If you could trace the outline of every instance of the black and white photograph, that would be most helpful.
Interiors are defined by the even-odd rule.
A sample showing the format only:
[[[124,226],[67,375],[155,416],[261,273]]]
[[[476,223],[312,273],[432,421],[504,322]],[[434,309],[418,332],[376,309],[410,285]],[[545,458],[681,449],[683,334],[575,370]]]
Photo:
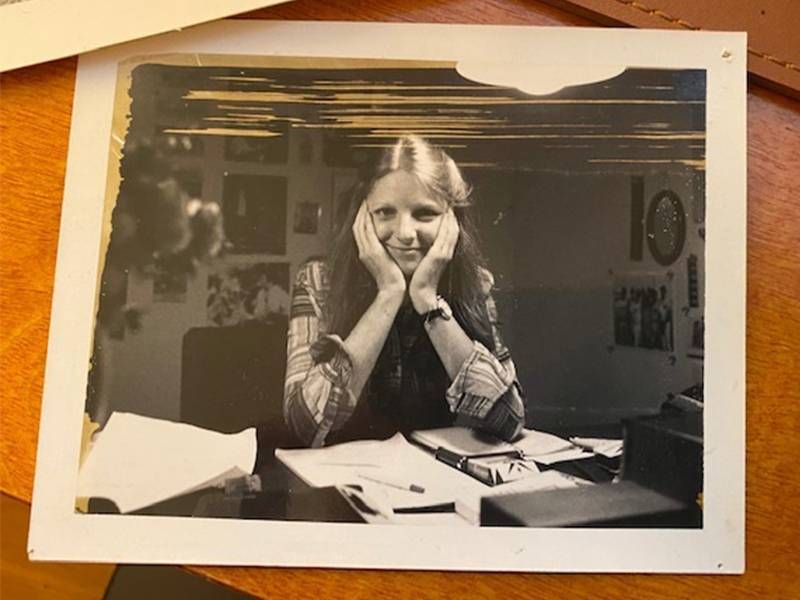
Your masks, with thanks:
[[[637,348],[654,349],[670,352],[674,351],[673,312],[673,299],[671,290],[672,272],[661,274],[639,274],[616,278],[614,282],[614,340],[617,345]]]
[[[265,27],[286,40],[294,24],[241,25],[242,42],[226,53],[218,25],[196,35],[95,59],[115,102],[108,139],[92,151],[108,156],[101,257],[91,331],[81,333],[91,349],[79,411],[84,442],[73,478],[72,517],[77,522],[101,517],[119,532],[131,522],[148,528],[158,516],[182,533],[209,526],[223,538],[256,526],[293,538],[302,530],[320,538],[347,531],[353,542],[336,558],[323,549],[300,555],[277,541],[250,554],[222,542],[179,559],[203,562],[482,569],[643,570],[682,568],[669,549],[712,534],[728,510],[713,494],[720,473],[705,460],[709,425],[702,401],[685,406],[668,401],[688,389],[707,389],[702,322],[715,320],[700,282],[710,281],[707,241],[696,232],[719,213],[707,196],[712,161],[709,113],[718,96],[711,59],[663,61],[652,51],[627,55],[606,35],[591,61],[547,64],[541,53],[561,47],[552,35],[532,42],[516,27],[491,62],[469,50],[472,40],[498,35],[492,28],[432,28],[453,33],[454,49],[409,53],[408,41],[434,32],[423,27],[316,24],[322,40],[312,51],[244,52]],[[539,531],[566,545],[559,532],[585,531],[592,547],[611,546],[621,557],[553,564],[524,531]],[[460,537],[499,548],[497,558],[442,556]],[[655,553],[653,562],[638,561],[620,540],[639,535]],[[396,50],[371,58],[368,39],[384,36]],[[432,563],[415,562],[412,540],[424,538]],[[398,540],[398,548],[381,556],[376,535]],[[514,53],[515,44],[542,52],[531,62]],[[142,547],[116,554],[134,562],[145,555]],[[125,328],[125,313],[136,306],[136,326]],[[352,27],[366,38],[340,45]],[[175,548],[186,548],[191,537],[176,533]],[[738,128],[742,116],[734,111],[724,117]],[[105,541],[87,550],[96,559]],[[525,558],[508,557],[519,546]]]

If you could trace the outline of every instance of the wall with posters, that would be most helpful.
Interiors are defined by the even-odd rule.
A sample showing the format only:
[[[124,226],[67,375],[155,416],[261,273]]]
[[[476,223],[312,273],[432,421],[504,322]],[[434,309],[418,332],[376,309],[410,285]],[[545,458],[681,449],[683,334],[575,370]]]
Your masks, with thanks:
[[[655,411],[667,396],[702,381],[703,339],[703,177],[705,142],[705,71],[630,68],[612,79],[563,89],[541,98],[466,80],[453,68],[386,67],[341,69],[341,64],[296,69],[267,63],[263,68],[140,64],[132,72],[130,122],[123,155],[134,157],[137,144],[150,140],[191,195],[220,202],[230,249],[214,265],[201,267],[192,279],[170,272],[129,273],[126,302],[143,310],[142,328],[105,348],[103,359],[112,363],[103,389],[115,409],[172,419],[180,417],[182,339],[192,327],[236,326],[275,312],[285,314],[296,269],[307,258],[326,254],[337,200],[355,179],[355,169],[397,134],[414,131],[445,147],[474,186],[483,242],[496,282],[495,297],[522,384],[529,394],[531,423],[613,421],[630,414]],[[673,219],[686,224],[677,254],[665,261]],[[659,192],[667,194],[650,230],[644,225]],[[421,106],[428,87],[449,91],[430,106]],[[353,90],[372,92],[353,105]],[[120,172],[137,172],[125,159]]]
[[[282,297],[287,304],[297,267],[311,256],[325,254],[329,240],[335,196],[354,181],[351,169],[327,166],[322,158],[321,137],[309,131],[286,136],[284,152],[251,144],[233,144],[230,139],[209,137],[199,142],[200,150],[175,158],[187,189],[205,199],[218,199],[226,212],[226,235],[233,240],[233,247],[211,265],[201,265],[195,276],[176,281],[130,273],[128,281],[128,304],[142,308],[142,329],[135,333],[126,332],[124,340],[111,342],[110,359],[116,367],[110,374],[108,383],[113,409],[169,419],[179,419],[182,337],[193,327],[230,325],[258,317],[257,296],[260,275],[268,272],[278,285],[274,297]],[[263,217],[266,226],[260,231],[246,226]],[[259,199],[267,203],[259,216]],[[283,187],[285,198],[276,195]],[[237,219],[243,226],[236,230]]]
[[[657,411],[669,393],[676,393],[702,381],[702,350],[695,349],[697,324],[703,316],[702,278],[704,261],[702,206],[695,206],[694,198],[703,191],[697,189],[697,174],[688,168],[647,174],[642,177],[645,208],[658,191],[671,190],[680,197],[685,210],[686,236],[679,257],[670,265],[659,264],[648,251],[647,234],[643,232],[641,258],[632,258],[632,177],[624,174],[576,174],[538,173],[507,178],[481,177],[476,191],[484,197],[483,227],[498,288],[496,294],[507,342],[515,356],[518,373],[529,400],[530,424],[611,422],[625,416]],[[644,297],[644,324],[662,328],[651,335],[639,334],[638,344],[619,336],[621,302],[614,295],[622,290]],[[693,255],[696,265],[695,306],[691,306],[687,263]]]
[[[643,175],[645,205],[659,190],[672,190],[682,199],[686,214],[686,237],[680,257],[668,266],[657,264],[643,237],[641,259],[631,258],[631,175],[617,173],[599,174],[512,173],[466,169],[465,174],[474,185],[481,233],[497,286],[495,293],[507,343],[517,357],[517,370],[530,402],[531,423],[614,420],[631,414],[656,411],[669,392],[676,393],[702,380],[702,350],[694,347],[703,310],[702,287],[703,264],[702,213],[697,216],[693,199],[698,193],[691,169]],[[158,279],[130,275],[128,302],[146,308],[142,330],[113,345],[114,358],[126,367],[114,372],[111,386],[116,409],[169,418],[179,418],[181,341],[191,327],[234,323],[236,314],[216,319],[210,312],[211,282],[222,273],[255,271],[264,263],[289,272],[282,277],[287,295],[298,265],[312,255],[323,255],[329,241],[335,198],[354,181],[353,170],[317,164],[299,161],[299,142],[291,142],[287,165],[237,164],[234,171],[229,161],[206,164],[203,188],[222,195],[219,185],[225,172],[288,177],[284,253],[231,254],[184,283],[184,290],[159,290]],[[654,342],[631,343],[620,337],[615,298],[620,286],[657,293],[663,284],[667,289],[670,318],[669,346]],[[687,261],[696,256],[699,293],[696,306],[690,307]],[[320,207],[316,233],[309,223],[308,204]],[[246,274],[236,285],[248,287]],[[155,344],[164,351],[156,355],[151,352]]]

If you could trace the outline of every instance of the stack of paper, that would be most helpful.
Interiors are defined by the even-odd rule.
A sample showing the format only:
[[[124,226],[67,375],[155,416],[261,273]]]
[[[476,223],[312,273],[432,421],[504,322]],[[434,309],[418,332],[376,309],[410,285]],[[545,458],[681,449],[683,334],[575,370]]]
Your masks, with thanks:
[[[176,496],[223,483],[226,479],[252,473],[255,464],[257,447],[255,428],[251,428],[236,434],[224,434],[185,424],[145,417],[127,413],[113,413],[104,429],[97,434],[88,455],[79,472],[77,498],[101,497],[112,500],[124,514]]]
[[[454,502],[457,497],[478,497],[488,490],[487,486],[434,459],[430,453],[410,443],[400,433],[385,441],[364,440],[317,449],[276,450],[276,457],[308,484],[315,487],[334,486],[359,486],[364,492],[359,496],[388,522],[401,523],[420,521],[441,520],[441,516],[433,514],[423,515],[395,514],[393,510],[435,506]]]

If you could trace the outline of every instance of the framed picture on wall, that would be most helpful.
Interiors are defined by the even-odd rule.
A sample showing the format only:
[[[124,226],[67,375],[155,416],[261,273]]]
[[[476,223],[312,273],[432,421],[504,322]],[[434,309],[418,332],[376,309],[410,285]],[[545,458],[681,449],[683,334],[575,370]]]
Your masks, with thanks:
[[[223,204],[222,208],[226,238],[231,245],[230,250],[232,254],[264,254],[283,255],[286,251],[287,203],[287,182],[285,177],[228,173],[223,179]]]

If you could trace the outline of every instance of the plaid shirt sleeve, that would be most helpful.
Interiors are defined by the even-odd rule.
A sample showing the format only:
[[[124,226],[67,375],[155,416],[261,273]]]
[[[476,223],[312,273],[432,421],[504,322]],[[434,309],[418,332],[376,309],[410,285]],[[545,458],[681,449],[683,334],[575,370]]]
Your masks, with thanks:
[[[339,336],[326,334],[322,314],[322,306],[327,287],[324,265],[318,262],[312,262],[305,265],[297,275],[293,291],[287,339],[287,365],[283,407],[284,417],[288,425],[301,440],[311,447],[323,446],[328,432],[341,428],[351,415],[357,401],[348,388],[352,370],[352,361]]]
[[[457,423],[483,430],[509,441],[517,437],[525,424],[525,414],[524,393],[517,379],[516,370],[510,353],[500,337],[496,307],[493,299],[487,289],[486,306],[494,338],[495,352],[491,352],[482,344],[474,340],[474,349],[452,382],[446,393],[448,403],[451,409],[457,416]],[[487,273],[490,283],[494,283],[491,276]]]

